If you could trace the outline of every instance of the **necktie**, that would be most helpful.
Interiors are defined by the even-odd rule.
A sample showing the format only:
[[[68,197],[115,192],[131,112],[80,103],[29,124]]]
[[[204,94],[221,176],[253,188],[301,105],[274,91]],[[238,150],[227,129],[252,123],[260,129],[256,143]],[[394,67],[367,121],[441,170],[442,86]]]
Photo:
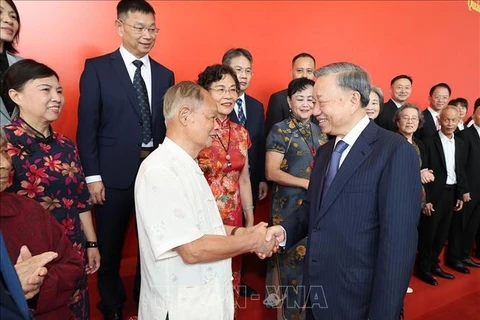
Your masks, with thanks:
[[[27,304],[19,279],[15,270],[8,255],[5,245],[2,233],[0,231],[0,269],[5,285],[9,292],[12,298],[15,302],[19,310],[22,314],[25,319],[29,319],[29,313]]]
[[[152,124],[151,113],[149,104],[148,95],[145,83],[141,75],[141,69],[143,62],[139,60],[132,61],[137,68],[134,75],[133,82],[133,86],[136,92],[142,118],[143,127],[142,138],[142,142],[145,144],[149,143],[152,139]]]
[[[238,117],[239,121],[243,128],[246,124],[246,119],[245,114],[243,108],[243,102],[241,98],[238,98],[236,101],[238,108]]]
[[[338,170],[342,153],[343,153],[348,146],[348,144],[342,140],[339,140],[331,156],[331,159],[328,167],[327,172],[324,183],[324,185],[322,193],[322,198],[324,197],[334,178]]]

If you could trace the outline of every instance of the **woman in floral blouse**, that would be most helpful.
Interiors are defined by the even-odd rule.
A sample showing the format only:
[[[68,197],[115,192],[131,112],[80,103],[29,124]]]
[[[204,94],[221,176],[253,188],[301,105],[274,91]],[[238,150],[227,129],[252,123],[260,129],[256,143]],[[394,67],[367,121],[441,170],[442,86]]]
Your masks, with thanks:
[[[199,165],[204,173],[216,200],[224,224],[237,227],[242,226],[244,215],[247,227],[252,227],[254,221],[250,178],[248,168],[248,149],[251,144],[247,130],[240,125],[230,121],[229,115],[233,110],[238,95],[239,85],[236,75],[230,67],[222,65],[213,65],[206,68],[199,76],[197,83],[210,92],[213,99],[217,102],[218,112],[217,120],[219,127],[217,135],[213,140],[212,146],[201,151],[198,156]],[[238,290],[240,282],[240,276],[242,257],[238,256],[232,259],[232,271],[234,279],[235,299],[238,299]]]
[[[314,101],[313,94],[314,81],[304,78],[299,78],[290,82],[287,91],[287,100],[291,112],[290,117],[274,125],[271,130],[266,143],[266,176],[268,180],[274,182],[272,197],[271,222],[275,225],[279,224],[297,209],[306,197],[306,192],[308,188],[310,175],[313,168],[313,162],[317,148],[328,140],[326,135],[322,134],[319,126],[311,122]],[[270,265],[266,284],[275,290],[267,290],[269,294],[275,293],[278,297],[278,306],[283,301],[283,308],[277,308],[277,319],[305,319],[305,313],[295,307],[302,305],[301,295],[302,291],[296,288],[302,284],[303,266],[303,260],[306,253],[306,237],[284,253],[277,254]],[[280,284],[282,289],[278,290]]]
[[[8,153],[11,157],[14,173],[12,185],[7,191],[36,200],[46,209],[50,211],[60,224],[80,256],[84,257],[85,271],[70,301],[70,310],[74,313],[75,319],[89,319],[89,304],[86,275],[96,272],[100,265],[100,258],[90,210],[89,195],[78,153],[72,141],[60,133],[53,131],[51,125],[59,116],[64,104],[64,97],[57,73],[46,65],[28,59],[17,62],[6,71],[2,85],[4,98],[11,99],[19,109],[19,116],[13,119],[11,124],[4,128],[9,144]]]

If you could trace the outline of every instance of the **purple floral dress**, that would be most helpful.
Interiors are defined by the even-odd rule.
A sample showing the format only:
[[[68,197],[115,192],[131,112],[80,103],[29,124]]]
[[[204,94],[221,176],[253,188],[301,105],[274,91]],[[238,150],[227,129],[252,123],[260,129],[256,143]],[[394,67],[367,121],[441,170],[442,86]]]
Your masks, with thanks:
[[[50,128],[51,136],[45,137],[34,129],[18,116],[12,122],[4,128],[8,142],[8,154],[12,157],[13,173],[13,184],[6,191],[15,193],[38,201],[45,209],[50,211],[63,228],[64,232],[68,236],[74,247],[83,258],[85,266],[87,262],[85,244],[85,238],[79,218],[80,213],[90,210],[91,205],[87,203],[89,195],[77,150],[73,142],[68,138],[59,133],[55,132]],[[86,272],[84,274],[72,296],[70,303],[70,307],[75,319],[89,319],[90,314]]]

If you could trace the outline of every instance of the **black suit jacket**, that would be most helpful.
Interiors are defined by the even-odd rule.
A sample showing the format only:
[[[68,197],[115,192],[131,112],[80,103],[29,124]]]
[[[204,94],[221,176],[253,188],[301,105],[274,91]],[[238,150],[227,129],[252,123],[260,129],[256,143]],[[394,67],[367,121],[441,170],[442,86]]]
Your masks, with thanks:
[[[120,53],[117,49],[114,53],[86,60],[85,67],[80,80],[80,95],[78,111],[78,122],[77,139],[79,151],[84,171],[86,176],[101,175],[104,184],[108,187],[122,189],[128,188],[134,181],[139,166],[143,124],[136,94],[123,59]],[[166,130],[163,112],[163,97],[168,88],[174,84],[174,73],[150,58],[152,82],[152,124],[154,147],[158,146],[164,139]]]
[[[423,112],[424,119],[424,123],[422,128],[418,129],[415,133],[415,137],[418,139],[423,141],[434,135],[437,131],[436,125],[432,115],[428,109],[425,109]]]
[[[287,234],[287,248],[308,235],[307,251],[304,261],[304,282],[316,319],[337,319],[348,320],[369,319],[398,320],[413,266],[417,247],[417,228],[421,206],[421,186],[418,155],[413,147],[401,136],[378,127],[374,122],[370,121],[351,148],[324,197],[322,197],[325,175],[333,150],[335,141],[331,140],[318,149],[306,198],[298,209],[282,222]]]
[[[425,185],[426,195],[426,202],[433,204],[434,208],[441,198],[442,194],[447,182],[447,174],[446,163],[443,146],[438,132],[424,141],[426,152],[425,158],[426,162],[425,167],[426,167],[434,171],[435,180]],[[465,149],[465,144],[462,139],[455,135],[455,170],[457,182],[455,191],[457,199],[462,200],[463,198],[463,194],[466,189],[465,180],[466,182],[464,169],[465,163],[464,159]]]
[[[399,129],[393,119],[395,114],[398,109],[397,105],[390,99],[385,104],[383,108],[383,109],[379,115],[375,120],[376,123],[381,127],[387,130],[395,132]]]
[[[459,135],[465,143],[464,154],[463,158],[465,159],[466,165],[465,163],[466,183],[465,192],[470,192],[472,198],[480,198],[480,138],[476,129],[473,125],[461,131]]]
[[[249,134],[252,144],[248,151],[249,168],[252,190],[252,195],[254,203],[257,200],[259,192],[259,182],[266,181],[265,174],[265,149],[266,145],[265,128],[265,124],[263,104],[251,96],[245,94],[246,128]],[[231,121],[239,124],[239,121],[235,111],[230,114]]]
[[[271,95],[268,104],[266,116],[266,122],[265,127],[266,131],[265,134],[267,137],[269,133],[274,124],[282,121],[290,116],[289,106],[287,100],[287,88]]]

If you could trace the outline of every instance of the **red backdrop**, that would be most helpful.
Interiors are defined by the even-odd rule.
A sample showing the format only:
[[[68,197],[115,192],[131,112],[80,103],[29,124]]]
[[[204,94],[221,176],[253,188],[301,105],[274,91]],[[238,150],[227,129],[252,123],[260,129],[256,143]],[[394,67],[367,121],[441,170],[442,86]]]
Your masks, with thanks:
[[[178,80],[196,80],[197,75],[207,65],[219,62],[223,53],[230,47],[246,47],[254,56],[254,75],[249,92],[266,104],[271,93],[286,87],[290,79],[291,57],[302,51],[311,52],[317,59],[317,66],[341,60],[347,60],[361,65],[371,74],[372,82],[384,88],[387,99],[390,79],[400,73],[410,74],[415,79],[411,101],[422,107],[426,107],[429,87],[438,82],[448,82],[452,88],[452,97],[464,96],[472,104],[480,95],[480,13],[469,9],[469,1],[480,4],[480,0],[454,0],[450,1],[194,1],[150,1],[157,13],[156,22],[161,30],[151,56],[174,71]],[[23,57],[33,58],[49,65],[59,73],[66,95],[66,106],[60,119],[55,125],[56,129],[74,139],[77,125],[78,82],[86,58],[108,53],[118,48],[120,41],[114,28],[116,1],[17,1],[22,23],[19,51]]]

